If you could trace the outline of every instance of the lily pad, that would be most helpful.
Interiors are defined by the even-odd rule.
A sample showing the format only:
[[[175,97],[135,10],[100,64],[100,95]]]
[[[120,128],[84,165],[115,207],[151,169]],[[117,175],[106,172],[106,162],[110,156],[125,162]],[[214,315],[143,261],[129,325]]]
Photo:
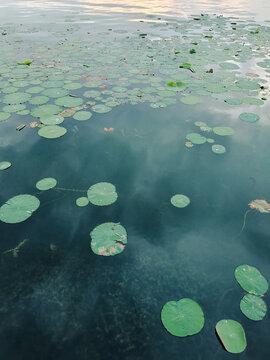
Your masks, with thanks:
[[[51,189],[55,187],[57,183],[56,179],[52,178],[46,178],[39,180],[36,184],[36,188],[43,191]]]
[[[188,298],[183,298],[178,301],[170,301],[165,304],[162,309],[161,314],[161,320],[164,326],[168,332],[175,336],[182,337],[193,335],[199,333],[202,329],[204,325],[204,314],[199,304],[193,300]]]
[[[99,105],[95,105],[91,108],[94,112],[101,113],[106,113],[112,110],[112,108],[102,104],[97,104]]]
[[[10,113],[4,112],[0,112],[0,121],[4,121],[8,119],[11,115]]]
[[[58,114],[61,110],[61,107],[60,107],[56,105],[51,104],[47,105],[43,105],[35,108],[31,110],[30,114],[34,117],[41,118],[49,117],[52,115]]]
[[[104,223],[94,228],[90,234],[91,238],[91,248],[94,253],[98,255],[107,256],[112,256],[116,255],[120,253],[124,250],[127,243],[127,233],[124,227],[118,223],[108,222],[109,223]]]
[[[263,299],[258,296],[250,294],[246,294],[241,300],[240,304],[240,308],[243,314],[248,318],[252,320],[257,321],[261,320],[265,317],[267,309],[267,308],[266,304]]]
[[[205,143],[207,139],[205,137],[198,133],[190,133],[186,135],[186,139],[190,141],[194,144],[203,144]]]
[[[105,182],[101,182],[91,186],[87,192],[87,196],[90,202],[95,205],[100,206],[107,206],[112,204],[117,200],[118,196],[116,192],[115,186],[113,184]]]
[[[31,95],[27,93],[13,93],[11,94],[5,95],[3,99],[2,98],[2,102],[6,104],[13,105],[24,103],[30,100],[31,99]]]
[[[81,198],[77,198],[76,201],[76,205],[80,207],[83,207],[88,205],[89,203],[89,201],[87,197],[79,197]]]
[[[9,168],[11,165],[11,163],[7,161],[4,161],[0,162],[0,170],[4,170]]]
[[[75,97],[67,96],[59,98],[58,97],[55,101],[55,104],[61,106],[68,107],[72,108],[73,107],[79,106],[83,104],[83,99]]]
[[[64,121],[64,117],[57,115],[53,115],[49,117],[41,118],[40,121],[45,125],[56,125],[60,124]]]
[[[256,114],[252,113],[241,113],[239,116],[240,120],[247,122],[253,123],[258,121],[260,118],[260,116]]]
[[[47,103],[49,101],[49,97],[43,96],[34,96],[36,97],[32,97],[29,101],[29,104],[36,105],[41,105]]]
[[[26,194],[21,194],[23,195],[18,195],[8,200],[5,204],[1,206],[0,211],[0,220],[6,223],[19,223],[24,221],[30,217],[34,211],[38,209],[40,203],[39,199],[34,196]]]
[[[263,276],[257,268],[247,265],[239,265],[235,270],[234,275],[237,281],[242,288],[246,291],[252,294],[258,295],[262,295],[266,293],[268,289],[268,283],[264,276]]]
[[[173,206],[180,208],[183,208],[189,205],[190,204],[190,200],[187,196],[180,194],[176,194],[171,198],[171,202]]]
[[[231,353],[240,353],[244,351],[247,345],[244,329],[240,323],[233,320],[227,319],[225,320],[220,320],[216,325],[216,331],[222,343],[227,351]]]
[[[216,144],[215,144],[213,145],[212,146],[212,151],[217,154],[224,154],[226,152],[226,148],[224,146]]]
[[[185,104],[192,105],[199,104],[203,102],[202,98],[195,96],[189,95],[191,96],[186,96],[181,98],[180,101]]]
[[[62,88],[47,88],[41,93],[45,96],[52,98],[57,98],[66,96],[69,93],[68,90],[66,90]]]
[[[230,127],[214,127],[213,130],[214,133],[221,136],[229,136],[234,134],[234,130]]]
[[[92,115],[92,113],[88,111],[80,111],[76,113],[75,113],[73,117],[76,120],[80,121],[84,121],[90,119]]]
[[[48,125],[50,126],[45,126],[39,129],[38,134],[42,137],[50,139],[53,139],[58,138],[66,134],[67,130],[63,127],[56,125]]]

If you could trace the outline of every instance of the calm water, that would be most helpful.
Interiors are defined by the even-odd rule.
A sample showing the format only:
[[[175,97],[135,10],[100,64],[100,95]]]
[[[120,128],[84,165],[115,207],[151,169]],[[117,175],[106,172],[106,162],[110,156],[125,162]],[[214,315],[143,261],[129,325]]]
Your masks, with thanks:
[[[164,108],[152,109],[148,103],[122,104],[106,114],[94,114],[89,121],[79,122],[69,117],[63,124],[68,131],[67,136],[51,141],[38,136],[36,131],[28,127],[18,132],[15,126],[33,121],[32,117],[15,116],[0,125],[1,160],[9,160],[13,165],[0,175],[0,193],[1,205],[11,197],[21,193],[36,194],[35,183],[45,177],[55,177],[62,188],[85,190],[97,182],[108,181],[115,185],[119,196],[117,202],[107,207],[76,207],[75,200],[84,193],[70,191],[52,190],[38,194],[42,206],[26,221],[18,224],[0,223],[1,276],[0,281],[0,356],[6,360],[72,360],[76,359],[111,360],[184,360],[237,359],[264,360],[269,358],[270,321],[268,312],[263,321],[251,321],[240,312],[239,303],[244,292],[234,279],[234,268],[242,263],[256,266],[270,281],[270,236],[269,215],[253,211],[248,214],[245,228],[239,236],[248,203],[256,198],[270,200],[269,171],[270,107],[267,102],[261,107],[252,106],[237,108],[207,96],[202,104],[188,107],[179,102]],[[195,1],[116,1],[12,1],[0,0],[0,14],[1,26],[29,26],[39,30],[12,35],[0,45],[17,47],[17,58],[25,57],[31,47],[53,42],[46,32],[49,23],[59,31],[65,26],[77,26],[81,39],[85,40],[85,29],[89,29],[89,42],[102,40],[102,31],[124,29],[130,32],[148,30],[149,14],[166,19],[171,18],[188,19],[190,14],[213,13],[263,22],[270,10],[268,2],[247,0]],[[199,334],[184,338],[174,337],[165,330],[160,319],[160,311],[168,300],[178,300],[183,297],[192,298],[200,304],[205,314],[205,326]],[[122,254],[110,257],[97,256],[91,251],[89,234],[96,225],[110,221],[121,222],[128,232],[128,244]],[[222,138],[222,144],[226,146],[226,154],[218,156],[212,153],[209,143],[189,150],[184,146],[186,134],[195,131],[194,121],[205,121],[210,126],[230,126],[236,131],[234,136]],[[215,326],[218,321],[227,318],[239,321],[245,329],[248,345],[246,351],[236,356],[226,352],[216,337]],[[176,193],[186,194],[192,201],[185,209],[174,208],[169,200]],[[259,123],[251,124],[239,121],[238,116],[242,111],[255,112],[261,116]],[[254,63],[242,64],[244,72],[257,72],[269,80]],[[17,257],[4,252],[15,247],[24,239],[29,239],[21,248]],[[115,132],[105,133],[103,127],[113,127]],[[270,299],[269,293],[264,298],[269,307]]]

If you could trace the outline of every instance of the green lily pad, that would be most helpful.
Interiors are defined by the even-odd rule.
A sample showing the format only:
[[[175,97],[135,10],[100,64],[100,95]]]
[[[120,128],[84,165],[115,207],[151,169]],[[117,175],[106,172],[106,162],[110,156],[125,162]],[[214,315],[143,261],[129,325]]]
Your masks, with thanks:
[[[10,113],[4,112],[0,112],[0,121],[4,121],[8,119],[11,115]]]
[[[105,182],[100,182],[90,187],[87,192],[87,196],[89,200],[93,205],[102,206],[107,206],[112,204],[116,201],[118,197],[115,186],[113,184]]]
[[[74,90],[82,88],[83,85],[80,83],[67,83],[69,84],[65,84],[63,87],[63,89],[70,90]]]
[[[90,234],[91,238],[91,248],[94,253],[98,255],[107,256],[112,256],[116,255],[120,253],[124,250],[127,243],[127,233],[124,227],[118,223],[108,222],[110,223],[104,223],[94,228]]]
[[[56,105],[50,104],[48,105],[43,105],[35,108],[31,110],[30,114],[34,117],[40,118],[44,118],[49,117],[53,115],[57,114],[61,111],[61,107],[60,107]]]
[[[161,320],[164,326],[168,332],[175,336],[182,337],[193,335],[198,333],[202,330],[205,321],[203,312],[199,304],[193,300],[188,298],[183,298],[178,301],[170,301],[165,304],[162,309],[161,314]]]
[[[75,97],[67,96],[59,98],[58,97],[55,101],[55,104],[61,106],[63,106],[69,108],[75,107],[79,106],[83,104],[83,99]]]
[[[263,299],[258,296],[251,294],[247,294],[241,299],[240,304],[240,308],[243,314],[248,318],[252,320],[257,321],[261,320],[265,317],[267,309],[266,303],[265,303]]]
[[[260,99],[252,97],[246,97],[242,99],[242,102],[246,104],[253,105],[263,105],[264,103],[264,101]]]
[[[216,331],[222,343],[227,351],[231,353],[240,353],[244,351],[247,345],[244,329],[240,323],[233,320],[225,319],[227,320],[220,320],[216,325]]]
[[[45,125],[56,125],[60,124],[64,121],[64,117],[57,115],[53,115],[53,116],[41,118],[40,121]]]
[[[39,180],[36,184],[36,188],[43,191],[51,189],[55,187],[57,183],[56,179],[52,178],[46,178]]]
[[[240,80],[236,83],[237,85],[237,86],[243,89],[254,90],[260,89],[260,84],[257,83],[252,81],[246,80]]]
[[[67,130],[63,127],[56,125],[48,125],[50,126],[45,126],[41,128],[40,128],[38,132],[39,136],[50,139],[53,139],[58,138],[66,134]]]
[[[88,205],[89,203],[89,201],[87,197],[79,197],[81,198],[77,198],[76,201],[76,205],[80,207],[83,207]]]
[[[31,95],[27,93],[13,93],[11,94],[5,95],[3,99],[2,98],[2,102],[6,104],[13,105],[24,103],[30,100],[31,99]]]
[[[185,104],[192,105],[199,104],[203,102],[202,98],[195,96],[189,95],[191,96],[186,96],[181,98],[180,101]]]
[[[214,127],[213,130],[214,133],[221,136],[229,136],[234,134],[234,130],[230,127]]]
[[[13,113],[18,112],[25,109],[27,107],[23,104],[17,104],[13,105],[8,105],[4,107],[2,108],[4,109],[2,109],[4,113]]]
[[[238,105],[242,104],[242,99],[236,98],[229,98],[225,99],[225,102],[231,105]]]
[[[29,104],[36,105],[41,105],[46,103],[50,100],[49,97],[43,96],[34,96],[36,97],[32,97],[29,101]]]
[[[112,110],[112,108],[102,104],[97,104],[99,105],[95,105],[91,108],[94,112],[101,113],[106,113]]]
[[[217,154],[224,154],[226,152],[226,148],[224,146],[216,144],[215,144],[213,145],[212,146],[212,151]]]
[[[33,87],[31,87],[25,90],[27,93],[31,94],[35,94],[39,93],[45,89],[43,87],[35,86]]]
[[[190,200],[187,196],[180,194],[176,194],[171,198],[171,202],[173,206],[180,208],[183,208],[189,205],[190,204]]]
[[[186,135],[186,139],[190,141],[194,144],[204,144],[206,142],[206,138],[200,134],[198,133],[190,133]]]
[[[239,116],[240,120],[247,122],[253,123],[258,121],[260,119],[259,115],[252,113],[241,113]]]
[[[263,276],[257,268],[247,265],[239,265],[235,270],[234,275],[237,281],[242,288],[246,291],[252,294],[258,295],[262,295],[267,292],[268,288],[268,283],[264,276]]]
[[[30,217],[34,211],[38,209],[40,203],[39,199],[34,196],[26,194],[21,194],[23,195],[18,195],[8,200],[5,204],[1,206],[0,211],[0,220],[6,223],[19,223],[24,221]]]
[[[11,163],[7,161],[4,161],[0,162],[0,170],[4,170],[9,168],[11,165]]]
[[[52,98],[58,98],[66,96],[69,93],[68,90],[66,90],[62,88],[47,88],[41,93],[45,96]]]
[[[90,119],[92,115],[92,113],[88,111],[80,111],[76,113],[75,113],[73,117],[76,120],[80,121],[84,121]]]

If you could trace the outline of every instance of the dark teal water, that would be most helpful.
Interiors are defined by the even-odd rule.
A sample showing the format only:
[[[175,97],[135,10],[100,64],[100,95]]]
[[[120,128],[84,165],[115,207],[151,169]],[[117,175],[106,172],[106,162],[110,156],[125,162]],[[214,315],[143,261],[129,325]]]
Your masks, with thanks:
[[[79,122],[71,118],[63,122],[69,135],[52,141],[40,137],[29,126],[20,132],[14,130],[23,121],[18,117],[1,124],[0,139],[1,159],[11,161],[11,168],[0,174],[0,194],[1,204],[16,194],[25,193],[36,194],[35,183],[43,177],[55,177],[62,188],[86,190],[94,183],[108,181],[115,185],[119,196],[117,202],[107,207],[77,207],[75,201],[79,193],[69,191],[51,190],[38,195],[42,205],[28,220],[19,224],[0,223],[0,253],[17,246],[24,239],[28,239],[15,259],[10,253],[1,255],[0,298],[0,359],[11,360],[72,360],[76,359],[111,360],[162,360],[167,359],[200,360],[217,359],[266,360],[270,354],[269,346],[270,330],[268,312],[263,321],[255,322],[248,319],[240,312],[239,303],[244,292],[234,279],[234,268],[241,264],[249,264],[258,268],[270,280],[270,239],[269,215],[250,211],[244,229],[239,236],[249,201],[262,198],[270,201],[269,171],[270,165],[268,104],[251,110],[261,115],[260,123],[252,124],[239,121],[235,108],[211,98],[207,97],[202,105],[188,107],[180,103],[163,108],[154,109],[145,103],[134,105],[122,104],[107,114],[94,114],[90,121]],[[160,319],[160,311],[168,300],[178,300],[183,297],[192,298],[200,304],[205,314],[205,326],[199,334],[185,338],[174,337],[165,330]],[[128,245],[121,255],[111,257],[96,256],[91,250],[89,233],[96,226],[107,221],[120,222],[128,232]],[[64,5],[60,2],[46,4],[20,1],[13,18],[5,18],[6,22],[23,21],[30,23],[42,13],[60,23],[63,10],[88,11],[93,18],[100,4],[74,1]],[[184,146],[186,134],[194,131],[194,121],[206,121],[209,126],[232,126],[236,134],[221,140],[227,151],[223,157],[212,153],[210,145],[188,149]],[[236,356],[225,351],[216,337],[215,326],[218,320],[230,318],[240,322],[245,329],[248,345],[246,351]],[[99,11],[100,19],[96,25],[100,30],[120,18],[149,14],[151,3],[134,4],[105,4]],[[190,197],[191,203],[185,210],[171,206],[170,199],[175,193],[183,193]],[[244,15],[264,20],[262,7],[255,9],[251,3],[243,2],[242,9]],[[196,10],[213,10],[213,5],[228,15],[229,1],[221,4],[198,2]],[[179,4],[160,2],[159,7],[168,17]],[[6,15],[16,8],[0,1]],[[106,134],[102,128],[113,126],[114,132]],[[267,293],[264,299],[269,307],[270,297]],[[185,3],[187,13],[192,5]],[[235,15],[240,15],[234,2]],[[31,12],[23,19],[22,13]]]

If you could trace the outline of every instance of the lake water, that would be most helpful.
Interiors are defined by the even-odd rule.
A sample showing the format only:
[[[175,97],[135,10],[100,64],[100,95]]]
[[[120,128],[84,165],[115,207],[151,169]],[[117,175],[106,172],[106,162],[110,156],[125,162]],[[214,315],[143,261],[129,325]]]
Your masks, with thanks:
[[[7,360],[72,360],[76,359],[111,360],[223,360],[235,358],[243,360],[264,360],[269,358],[270,320],[268,312],[262,321],[252,321],[241,312],[239,304],[245,293],[234,278],[234,269],[241,264],[255,266],[269,281],[270,277],[270,215],[249,208],[248,204],[255,199],[270,201],[269,173],[270,169],[270,151],[269,58],[270,38],[269,23],[270,3],[263,1],[240,0],[200,1],[86,1],[12,1],[0,0],[0,161],[9,161],[12,166],[0,172],[0,194],[1,206],[17,194],[28,194],[37,197],[41,204],[26,221],[9,224],[0,208],[1,258],[0,297],[0,358]],[[166,302],[189,297],[199,303],[205,315],[205,325],[198,334],[186,337],[172,336],[161,323],[161,310]],[[92,251],[90,233],[97,226],[107,222],[120,223],[127,230],[127,244],[122,252],[114,256],[100,256]],[[222,319],[232,319],[241,323],[246,333],[247,349],[239,355],[233,355],[223,348],[215,332],[216,323]],[[101,182],[108,182],[116,186],[118,200],[108,206],[76,206],[76,199],[87,196],[88,187]],[[63,136],[51,140],[41,135],[47,118],[65,114],[61,128],[68,130]],[[47,191],[36,189],[36,182],[48,176],[57,179],[56,187]],[[174,194],[185,194],[191,203],[183,209],[173,206],[170,200]],[[244,113],[257,114],[260,119],[255,122],[243,121],[238,117]],[[87,117],[84,112],[91,112],[91,117],[85,121],[76,120],[76,112]],[[267,292],[263,298],[269,307],[270,297]],[[26,125],[21,131],[15,129],[21,125]],[[221,137],[220,132],[233,134]]]

